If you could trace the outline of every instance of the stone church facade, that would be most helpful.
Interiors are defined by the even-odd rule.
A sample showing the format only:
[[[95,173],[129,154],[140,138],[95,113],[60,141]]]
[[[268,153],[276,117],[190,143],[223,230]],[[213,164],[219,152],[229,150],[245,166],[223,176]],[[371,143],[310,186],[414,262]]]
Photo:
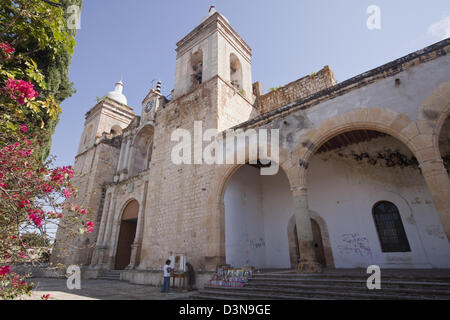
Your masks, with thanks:
[[[374,264],[384,268],[450,268],[450,181],[449,177],[450,135],[450,38],[338,84],[328,67],[267,93],[263,93],[262,84],[251,79],[251,49],[219,12],[212,10],[194,30],[177,43],[175,84],[170,99],[161,94],[159,85],[148,93],[138,115],[127,103],[121,83],[87,113],[83,132],[74,165],[76,176],[73,183],[80,189],[75,202],[89,209],[89,214],[96,222],[95,232],[73,240],[65,239],[63,230],[58,231],[52,261],[82,265],[87,277],[96,277],[108,270],[122,270],[121,277],[134,283],[161,284],[163,263],[173,253],[184,254],[197,271],[199,285],[207,280],[218,265],[227,263],[237,267],[295,269],[299,272],[318,272],[323,268],[365,268]],[[201,121],[203,128],[216,128],[221,134],[232,129],[279,129],[279,172],[271,176],[260,175],[258,159],[246,159],[249,164],[173,164],[171,154],[178,142],[171,139],[172,131],[182,128],[195,135],[194,121]]]

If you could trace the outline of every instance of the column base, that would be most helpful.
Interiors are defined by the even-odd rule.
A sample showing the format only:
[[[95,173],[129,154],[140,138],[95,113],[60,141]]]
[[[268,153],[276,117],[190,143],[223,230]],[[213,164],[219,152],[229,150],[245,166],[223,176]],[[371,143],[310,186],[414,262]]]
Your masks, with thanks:
[[[297,273],[306,274],[322,273],[323,271],[322,265],[317,262],[311,261],[300,261],[297,267],[296,271]]]

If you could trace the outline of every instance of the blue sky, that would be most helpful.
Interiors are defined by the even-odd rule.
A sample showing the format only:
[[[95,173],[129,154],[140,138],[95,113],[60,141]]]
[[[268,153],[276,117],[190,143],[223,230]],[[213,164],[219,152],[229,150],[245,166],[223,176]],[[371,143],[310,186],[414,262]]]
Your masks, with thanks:
[[[252,81],[261,81],[266,91],[272,87],[281,86],[318,70],[327,64],[334,71],[336,79],[340,82],[436,42],[450,36],[450,0],[432,0],[428,1],[404,0],[387,1],[383,0],[225,0],[218,1],[190,0],[84,0],[80,28],[76,38],[77,44],[70,68],[69,76],[78,92],[61,104],[63,111],[55,133],[51,153],[56,156],[58,165],[73,164],[83,127],[85,113],[96,104],[96,97],[101,97],[113,89],[114,83],[122,77],[125,84],[124,93],[127,97],[128,103],[136,112],[140,112],[141,102],[151,87],[153,79],[163,80],[163,94],[169,94],[174,84],[176,43],[196,27],[212,5],[227,18],[232,26],[252,49]],[[365,24],[369,16],[366,12],[369,5],[377,5],[381,10],[381,30],[369,30]]]

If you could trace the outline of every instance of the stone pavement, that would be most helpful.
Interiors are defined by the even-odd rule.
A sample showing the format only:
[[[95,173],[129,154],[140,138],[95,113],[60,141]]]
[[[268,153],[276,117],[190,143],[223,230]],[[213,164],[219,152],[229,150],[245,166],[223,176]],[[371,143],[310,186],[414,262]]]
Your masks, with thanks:
[[[33,278],[28,280],[35,284],[31,297],[27,296],[21,297],[21,300],[40,300],[43,294],[50,294],[49,300],[166,300],[187,299],[196,292],[195,291],[189,292],[185,291],[179,292],[174,288],[167,294],[160,292],[161,288],[147,285],[142,285],[132,284],[126,281],[104,280],[81,280],[81,290],[69,290],[66,285],[66,279],[48,278]]]

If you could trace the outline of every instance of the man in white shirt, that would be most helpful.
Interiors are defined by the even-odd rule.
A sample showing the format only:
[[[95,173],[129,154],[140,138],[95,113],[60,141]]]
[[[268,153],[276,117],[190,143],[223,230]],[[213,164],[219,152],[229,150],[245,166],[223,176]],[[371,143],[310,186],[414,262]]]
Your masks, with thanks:
[[[168,293],[169,289],[170,281],[170,273],[172,270],[170,267],[171,261],[169,260],[167,260],[163,268],[164,277],[163,288],[161,292],[166,293]]]

